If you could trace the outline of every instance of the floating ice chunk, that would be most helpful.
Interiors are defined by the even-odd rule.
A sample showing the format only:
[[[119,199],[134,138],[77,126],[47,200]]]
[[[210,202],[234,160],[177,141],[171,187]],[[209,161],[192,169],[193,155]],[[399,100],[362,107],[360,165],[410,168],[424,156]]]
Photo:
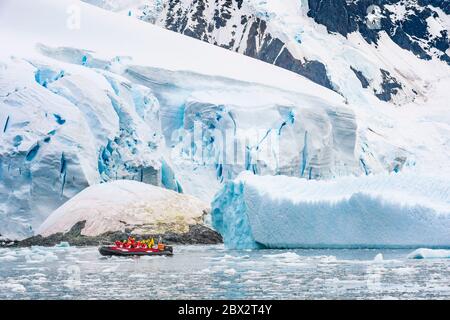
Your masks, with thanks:
[[[129,278],[138,279],[144,279],[148,277],[148,274],[142,273],[137,273],[129,275]]]
[[[70,244],[68,242],[64,241],[63,241],[58,244],[54,246],[57,247],[62,247],[60,248],[70,247]]]
[[[22,284],[13,282],[8,282],[4,283],[0,283],[0,290],[10,291],[18,293],[22,293],[26,292],[26,289]]]
[[[253,280],[250,279],[245,281],[242,283],[248,286],[253,286],[257,284],[257,282]]]
[[[3,253],[0,257],[0,262],[7,262],[16,261],[17,259],[17,257],[15,251],[10,250],[5,250],[4,252],[0,252]]]
[[[25,254],[25,259],[27,263],[32,264],[46,263],[58,260],[58,258],[55,253],[51,252],[49,248],[33,247],[28,251]]]
[[[383,254],[382,253],[378,253],[374,258],[374,262],[383,262],[384,260]]]
[[[409,259],[450,259],[450,250],[438,249],[432,249],[420,248],[410,253],[408,256]]]
[[[231,268],[224,270],[224,274],[231,276],[235,275],[237,272],[235,269]]]
[[[273,259],[278,260],[282,259],[286,261],[296,262],[300,259],[299,255],[293,252],[285,252],[287,253],[276,254],[264,255],[263,257],[267,258],[268,259]]]
[[[211,269],[207,268],[205,268],[201,270],[200,273],[204,274],[208,274],[212,272]]]

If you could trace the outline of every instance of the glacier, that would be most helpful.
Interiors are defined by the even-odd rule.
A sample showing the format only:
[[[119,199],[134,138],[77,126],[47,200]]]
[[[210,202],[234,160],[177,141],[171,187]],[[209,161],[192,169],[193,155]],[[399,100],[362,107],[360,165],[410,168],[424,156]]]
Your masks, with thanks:
[[[358,47],[359,38],[354,34],[346,40],[320,31],[316,44],[327,43],[317,54],[326,54],[334,82],[343,90],[332,91],[290,71],[143,22],[128,16],[106,11],[79,1],[23,0],[3,0],[0,15],[0,134],[0,234],[5,238],[18,239],[33,235],[50,213],[89,186],[125,179],[151,184],[195,196],[209,203],[217,192],[245,170],[261,175],[284,175],[310,180],[329,180],[344,176],[366,176],[415,168],[420,173],[447,171],[450,157],[450,122],[446,92],[450,82],[447,66],[440,61],[423,61],[397,46],[387,37],[381,36],[377,49],[368,44]],[[378,61],[375,57],[382,57],[385,68],[394,65],[408,82],[408,93],[413,86],[419,92],[420,99],[404,99],[402,104],[381,102],[370,93],[379,86],[379,70],[370,67]],[[348,77],[353,71],[342,72],[344,58],[359,64],[357,69],[370,77],[372,88],[362,95],[358,79]],[[353,46],[341,54],[339,62],[330,59],[337,54],[329,48],[349,45]],[[313,21],[308,20],[309,31],[317,29]],[[132,1],[117,9],[126,10]],[[302,44],[309,42],[300,34]],[[308,49],[307,58],[315,57]],[[363,52],[363,57],[350,53]]]
[[[3,237],[22,238],[32,235],[50,213],[88,186],[117,179],[130,179],[190,194],[209,202],[223,182],[250,168],[258,173],[295,175],[316,178],[365,173],[354,151],[359,143],[356,116],[341,96],[293,73],[235,53],[141,22],[114,14],[80,2],[75,3],[82,12],[79,30],[67,27],[66,10],[73,2],[41,0],[32,3],[24,1],[3,1],[0,16],[0,32],[4,43],[0,57],[0,122],[2,126],[0,150],[0,233]],[[391,159],[380,153],[371,158],[375,171],[384,170],[392,166]],[[17,22],[16,13],[23,15],[24,25]],[[221,139],[231,132],[228,142]],[[225,158],[237,154],[234,160]],[[181,53],[177,47],[187,48]],[[116,43],[123,43],[119,50]],[[199,62],[198,56],[206,57]]]
[[[11,92],[0,104],[1,111],[0,120],[8,119],[1,136],[0,159],[0,220],[2,224],[0,234],[9,237],[22,237],[33,234],[35,228],[55,209],[80,191],[92,184],[118,179],[130,179],[162,186],[161,168],[163,157],[158,149],[162,143],[162,134],[158,119],[159,106],[151,91],[116,77],[101,74],[88,70],[77,70],[68,65],[60,64],[47,65],[34,61],[26,61],[19,59],[7,59],[7,67],[0,71],[1,92]],[[116,92],[112,89],[110,82],[116,83]],[[9,234],[10,229],[16,233]]]
[[[212,225],[223,235],[225,245],[232,249],[259,248],[344,247],[348,248],[391,247],[450,247],[450,187],[447,177],[428,175],[418,175],[414,172],[373,175],[362,177],[343,177],[328,181],[313,181],[283,176],[258,176],[248,172],[243,172],[233,181],[228,182],[216,196],[212,204]]]

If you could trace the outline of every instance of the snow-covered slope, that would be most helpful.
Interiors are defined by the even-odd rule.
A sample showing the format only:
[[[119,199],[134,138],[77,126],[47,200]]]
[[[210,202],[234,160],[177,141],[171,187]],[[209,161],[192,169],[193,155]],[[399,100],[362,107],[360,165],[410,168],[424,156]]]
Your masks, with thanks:
[[[450,6],[444,2],[431,0],[364,0],[356,1],[334,0],[290,0],[276,1],[242,0],[237,1],[221,0],[85,0],[107,9],[122,13],[213,44],[268,62],[302,75],[321,85],[339,92],[350,101],[359,101],[363,103],[373,103],[373,98],[401,105],[416,100],[422,100],[429,92],[429,83],[450,72],[449,37]],[[419,59],[429,61],[426,68],[420,67]]]
[[[92,236],[100,235],[109,231],[123,231],[127,229],[134,234],[159,234],[167,232],[175,232],[182,233],[188,231],[190,225],[202,224],[208,209],[208,204],[188,195],[180,194],[170,190],[135,181],[124,180],[117,181],[90,186],[72,198],[50,215],[38,229],[38,233],[44,236],[48,236],[60,232],[68,232],[77,222],[87,221],[81,235]]]
[[[319,247],[353,247],[450,246],[450,188],[447,177],[417,175],[411,172],[363,177],[344,177],[329,181],[310,181],[292,177],[274,176],[257,176],[244,171],[234,182],[228,182],[212,203],[212,225],[223,235],[225,245],[231,248],[253,248],[261,246],[271,248]]]

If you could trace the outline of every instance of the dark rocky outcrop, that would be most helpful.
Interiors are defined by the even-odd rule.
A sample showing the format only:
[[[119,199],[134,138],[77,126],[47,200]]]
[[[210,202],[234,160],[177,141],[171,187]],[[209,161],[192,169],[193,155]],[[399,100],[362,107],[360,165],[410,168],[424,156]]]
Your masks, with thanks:
[[[309,59],[297,59],[291,50],[286,46],[285,39],[278,38],[270,29],[271,13],[250,11],[243,0],[193,0],[189,1],[167,0],[160,5],[166,8],[158,23],[168,29],[252,57],[288,70],[303,76],[320,85],[339,93],[339,87],[334,85],[327,68],[331,68],[319,58]],[[436,34],[430,31],[428,17],[438,17],[441,11],[450,15],[450,0],[360,0],[356,1],[340,0],[308,0],[308,16],[327,28],[328,32],[347,37],[350,33],[359,32],[368,43],[378,46],[380,35],[384,32],[400,47],[411,52],[420,59],[429,60],[435,57],[450,65],[450,56],[446,53],[450,47],[449,30],[443,30]],[[386,88],[383,92],[374,95],[381,100],[390,101],[399,89],[397,85],[389,81],[382,85]],[[371,85],[360,71],[354,71],[364,89]],[[403,6],[400,10],[392,9],[392,5]],[[406,11],[404,17],[395,13]],[[296,37],[296,41],[301,42],[301,39]],[[395,81],[401,86],[401,82]],[[391,90],[386,86],[392,86]]]
[[[361,0],[357,1],[335,0],[308,0],[309,8],[308,16],[312,17],[316,22],[326,26],[329,33],[337,33],[347,36],[350,32],[359,31],[364,38],[370,43],[377,43],[380,33],[384,31],[389,35],[394,42],[402,48],[410,51],[421,59],[427,60],[431,59],[432,53],[438,56],[443,61],[450,65],[450,57],[446,54],[446,50],[450,47],[450,43],[448,35],[449,30],[443,30],[440,35],[433,35],[429,33],[427,19],[437,15],[436,11],[429,7],[430,6],[440,9],[449,15],[450,10],[450,1],[436,0],[401,1],[397,0]],[[375,5],[381,10],[379,25],[375,28],[369,27],[367,23],[368,9]],[[396,20],[389,9],[386,5],[395,5],[393,4],[403,5],[408,12],[402,20]],[[438,53],[433,53],[436,49]]]
[[[383,81],[381,84],[382,90],[381,92],[375,94],[380,100],[385,101],[389,101],[391,100],[393,95],[397,94],[398,90],[402,89],[402,85],[393,77],[392,77],[388,71],[381,69],[381,70]]]
[[[353,12],[348,10],[349,6],[347,6],[345,0],[309,0],[309,9],[308,15],[314,18],[317,23],[322,24],[326,26],[329,32],[334,32],[339,33],[345,36],[350,33],[357,30],[357,24],[353,16]]]
[[[167,4],[168,10],[164,23],[166,28],[246,55],[283,68],[301,75],[322,86],[336,91],[328,74],[326,65],[318,60],[302,61],[294,57],[282,40],[271,34],[268,30],[266,17],[253,14],[247,14],[241,10],[242,1],[230,1],[192,0],[192,5],[187,7],[180,4],[180,0],[169,0]],[[450,58],[445,51],[450,47],[448,35],[448,30],[442,31],[440,35],[431,35],[428,29],[427,18],[437,15],[433,7],[439,8],[448,14],[450,10],[450,1],[432,0],[405,1],[391,0],[361,0],[357,1],[335,0],[308,0],[309,9],[308,15],[318,23],[324,25],[330,33],[336,33],[345,36],[353,32],[360,32],[367,42],[377,45],[381,32],[386,32],[397,45],[412,52],[420,59],[430,60],[433,55],[450,65]],[[401,85],[398,81],[394,83],[388,79],[383,85],[383,92],[374,95],[381,100],[390,101]],[[387,5],[393,4],[404,5],[409,13],[402,19],[397,21]],[[219,43],[214,32],[226,29],[233,34],[229,43]],[[375,27],[368,22],[368,15],[374,5],[379,9],[379,22]],[[234,37],[235,33],[231,21],[236,21],[236,17],[245,31],[243,37]],[[360,72],[353,70],[364,88],[370,85]],[[205,14],[208,8],[214,8],[214,15],[210,20]]]
[[[45,237],[39,235],[28,238],[21,241],[6,241],[0,243],[0,247],[17,247],[40,246],[53,246],[65,241],[72,246],[95,246],[111,244],[117,240],[123,240],[130,236],[134,236],[137,240],[150,238],[152,237],[156,239],[160,237],[168,244],[218,244],[223,242],[221,235],[215,231],[203,225],[198,224],[189,226],[189,232],[179,234],[171,232],[161,234],[135,235],[121,231],[109,232],[96,236],[87,236],[80,234],[85,226],[86,221],[80,221],[73,226],[67,233],[58,233]]]
[[[370,84],[369,82],[362,72],[358,70],[351,66],[351,69],[355,74],[359,81],[360,81],[363,88],[368,88]]]
[[[179,5],[179,0],[169,0],[167,6],[168,12],[165,21],[165,27],[170,30],[226,48],[283,68],[301,75],[324,87],[334,90],[327,73],[326,66],[319,61],[312,60],[303,62],[295,58],[285,47],[285,43],[281,40],[271,35],[267,30],[267,25],[266,21],[253,15],[241,15],[240,11],[243,0],[237,1],[226,0],[221,3],[204,0],[193,0],[192,5],[188,11],[183,11]],[[229,43],[223,43],[219,44],[212,34],[214,30],[218,30],[227,27],[233,15],[239,15],[241,24],[248,32],[246,36],[242,38],[233,37]],[[207,6],[214,6],[214,16],[210,22],[204,15]],[[246,47],[245,51],[240,49]],[[232,31],[235,26],[231,26]]]

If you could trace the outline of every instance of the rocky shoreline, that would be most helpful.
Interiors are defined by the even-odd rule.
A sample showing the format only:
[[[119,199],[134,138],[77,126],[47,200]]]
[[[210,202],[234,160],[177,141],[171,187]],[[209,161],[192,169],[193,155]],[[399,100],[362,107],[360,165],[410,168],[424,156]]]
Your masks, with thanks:
[[[95,236],[87,236],[80,234],[85,226],[86,221],[80,221],[73,226],[67,233],[58,233],[45,237],[38,235],[20,241],[16,240],[7,241],[9,240],[0,241],[0,247],[18,247],[41,246],[54,246],[62,243],[67,243],[72,246],[95,246],[112,244],[115,240],[124,240],[130,235],[134,237],[138,240],[142,239],[153,238],[157,239],[160,237],[168,244],[218,244],[223,243],[222,235],[202,224],[190,225],[188,232],[182,233],[167,232],[163,234],[135,234],[122,231],[108,232]]]

